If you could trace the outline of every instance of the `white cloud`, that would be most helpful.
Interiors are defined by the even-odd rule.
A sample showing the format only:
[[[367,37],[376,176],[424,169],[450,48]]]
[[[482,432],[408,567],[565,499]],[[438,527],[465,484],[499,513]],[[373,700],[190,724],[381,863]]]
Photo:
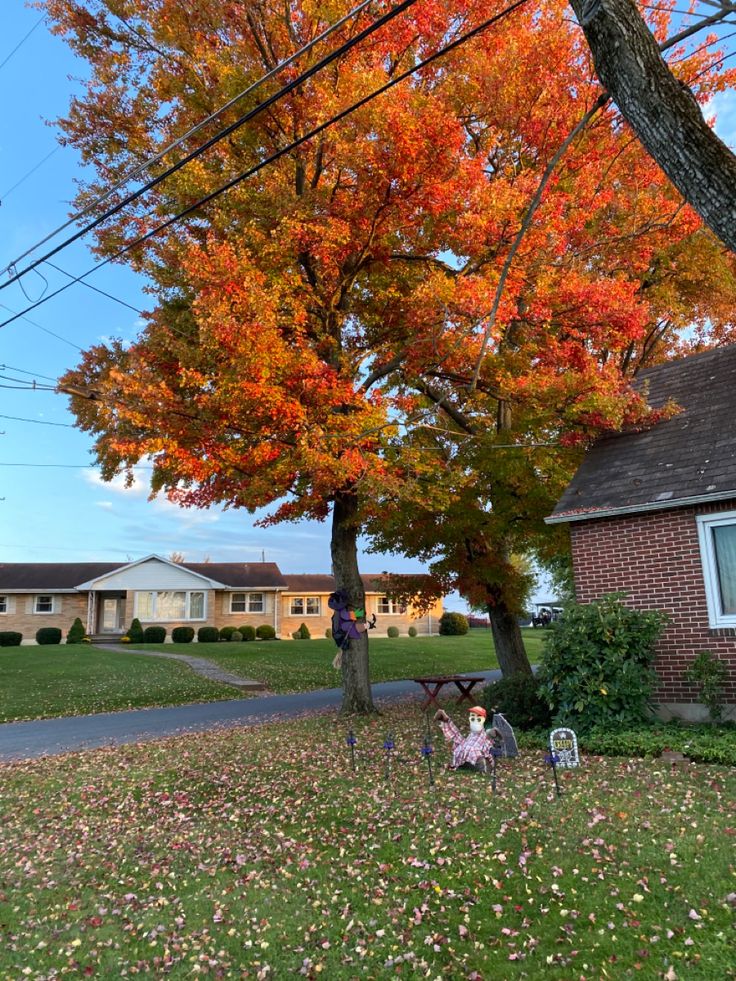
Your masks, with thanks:
[[[99,501],[95,502],[96,506],[103,509],[110,510],[113,508],[113,503],[110,501]]]
[[[715,115],[715,130],[722,140],[732,147],[736,145],[736,93],[732,90],[727,90],[715,94],[704,108],[704,115],[709,118]]]
[[[133,468],[133,482],[130,487],[126,486],[126,475],[117,475],[110,481],[105,481],[97,470],[86,470],[82,472],[82,477],[91,487],[101,488],[116,493],[125,494],[135,497],[141,497],[149,493],[149,482],[146,471],[139,468]]]

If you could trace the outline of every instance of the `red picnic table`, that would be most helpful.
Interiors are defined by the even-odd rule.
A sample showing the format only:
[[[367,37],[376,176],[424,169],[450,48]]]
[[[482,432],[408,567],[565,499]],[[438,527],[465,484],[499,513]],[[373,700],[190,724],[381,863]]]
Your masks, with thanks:
[[[439,705],[437,698],[443,687],[449,684],[454,684],[460,692],[455,704],[459,704],[466,700],[472,703],[473,699],[471,693],[474,686],[486,680],[481,676],[477,677],[455,676],[437,676],[412,679],[422,687],[427,697],[422,705],[422,711],[426,710],[431,704]]]

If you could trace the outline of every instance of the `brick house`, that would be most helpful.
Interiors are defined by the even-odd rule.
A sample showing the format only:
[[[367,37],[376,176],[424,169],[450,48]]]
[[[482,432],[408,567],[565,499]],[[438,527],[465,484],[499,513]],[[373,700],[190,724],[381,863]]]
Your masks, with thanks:
[[[705,709],[697,700],[697,689],[683,677],[695,654],[708,649],[729,666],[726,717],[736,717],[736,348],[735,344],[642,371],[637,383],[647,387],[649,403],[660,408],[671,398],[683,411],[646,431],[626,433],[602,439],[591,448],[547,522],[569,524],[576,596],[583,603],[613,592],[625,592],[627,604],[635,608],[664,610],[672,620],[659,642],[655,667],[661,680],[657,696],[661,713],[694,720],[705,717]]]
[[[335,587],[332,575],[284,576],[275,563],[175,563],[154,554],[129,564],[89,563],[0,564],[0,631],[13,630],[23,633],[23,643],[35,643],[36,630],[43,626],[60,627],[65,635],[75,618],[80,617],[89,635],[111,639],[121,636],[136,616],[144,627],[158,623],[166,627],[168,640],[172,629],[178,625],[203,626],[273,625],[277,636],[286,639],[304,622],[314,638],[324,637],[332,618],[326,600]],[[443,604],[439,600],[428,614],[419,615],[414,609],[396,604],[381,588],[381,576],[364,575],[367,614],[377,613],[380,635],[385,636],[387,626],[395,626],[405,635],[412,624],[420,635],[437,633]]]

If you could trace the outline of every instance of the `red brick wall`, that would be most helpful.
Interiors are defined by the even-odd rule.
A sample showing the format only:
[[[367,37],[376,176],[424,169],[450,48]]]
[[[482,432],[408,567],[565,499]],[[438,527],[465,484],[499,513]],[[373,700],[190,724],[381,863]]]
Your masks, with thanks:
[[[627,604],[634,608],[664,610],[672,620],[659,642],[655,667],[662,682],[655,698],[662,703],[697,703],[697,689],[684,679],[684,671],[699,651],[710,650],[728,663],[730,668],[726,702],[736,704],[736,630],[710,630],[709,625],[696,519],[696,515],[736,509],[736,500],[717,504],[571,523],[570,527],[577,600],[586,603],[612,592],[627,592]]]

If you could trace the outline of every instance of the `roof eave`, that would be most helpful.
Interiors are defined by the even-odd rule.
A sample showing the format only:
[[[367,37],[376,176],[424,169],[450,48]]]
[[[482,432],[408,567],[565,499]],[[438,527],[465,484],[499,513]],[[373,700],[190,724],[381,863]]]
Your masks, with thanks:
[[[616,508],[605,508],[577,513],[567,513],[555,514],[545,517],[544,521],[547,525],[578,522],[661,510],[665,510],[731,499],[736,499],[736,487],[726,491],[663,501],[648,502],[641,504],[624,506]]]

